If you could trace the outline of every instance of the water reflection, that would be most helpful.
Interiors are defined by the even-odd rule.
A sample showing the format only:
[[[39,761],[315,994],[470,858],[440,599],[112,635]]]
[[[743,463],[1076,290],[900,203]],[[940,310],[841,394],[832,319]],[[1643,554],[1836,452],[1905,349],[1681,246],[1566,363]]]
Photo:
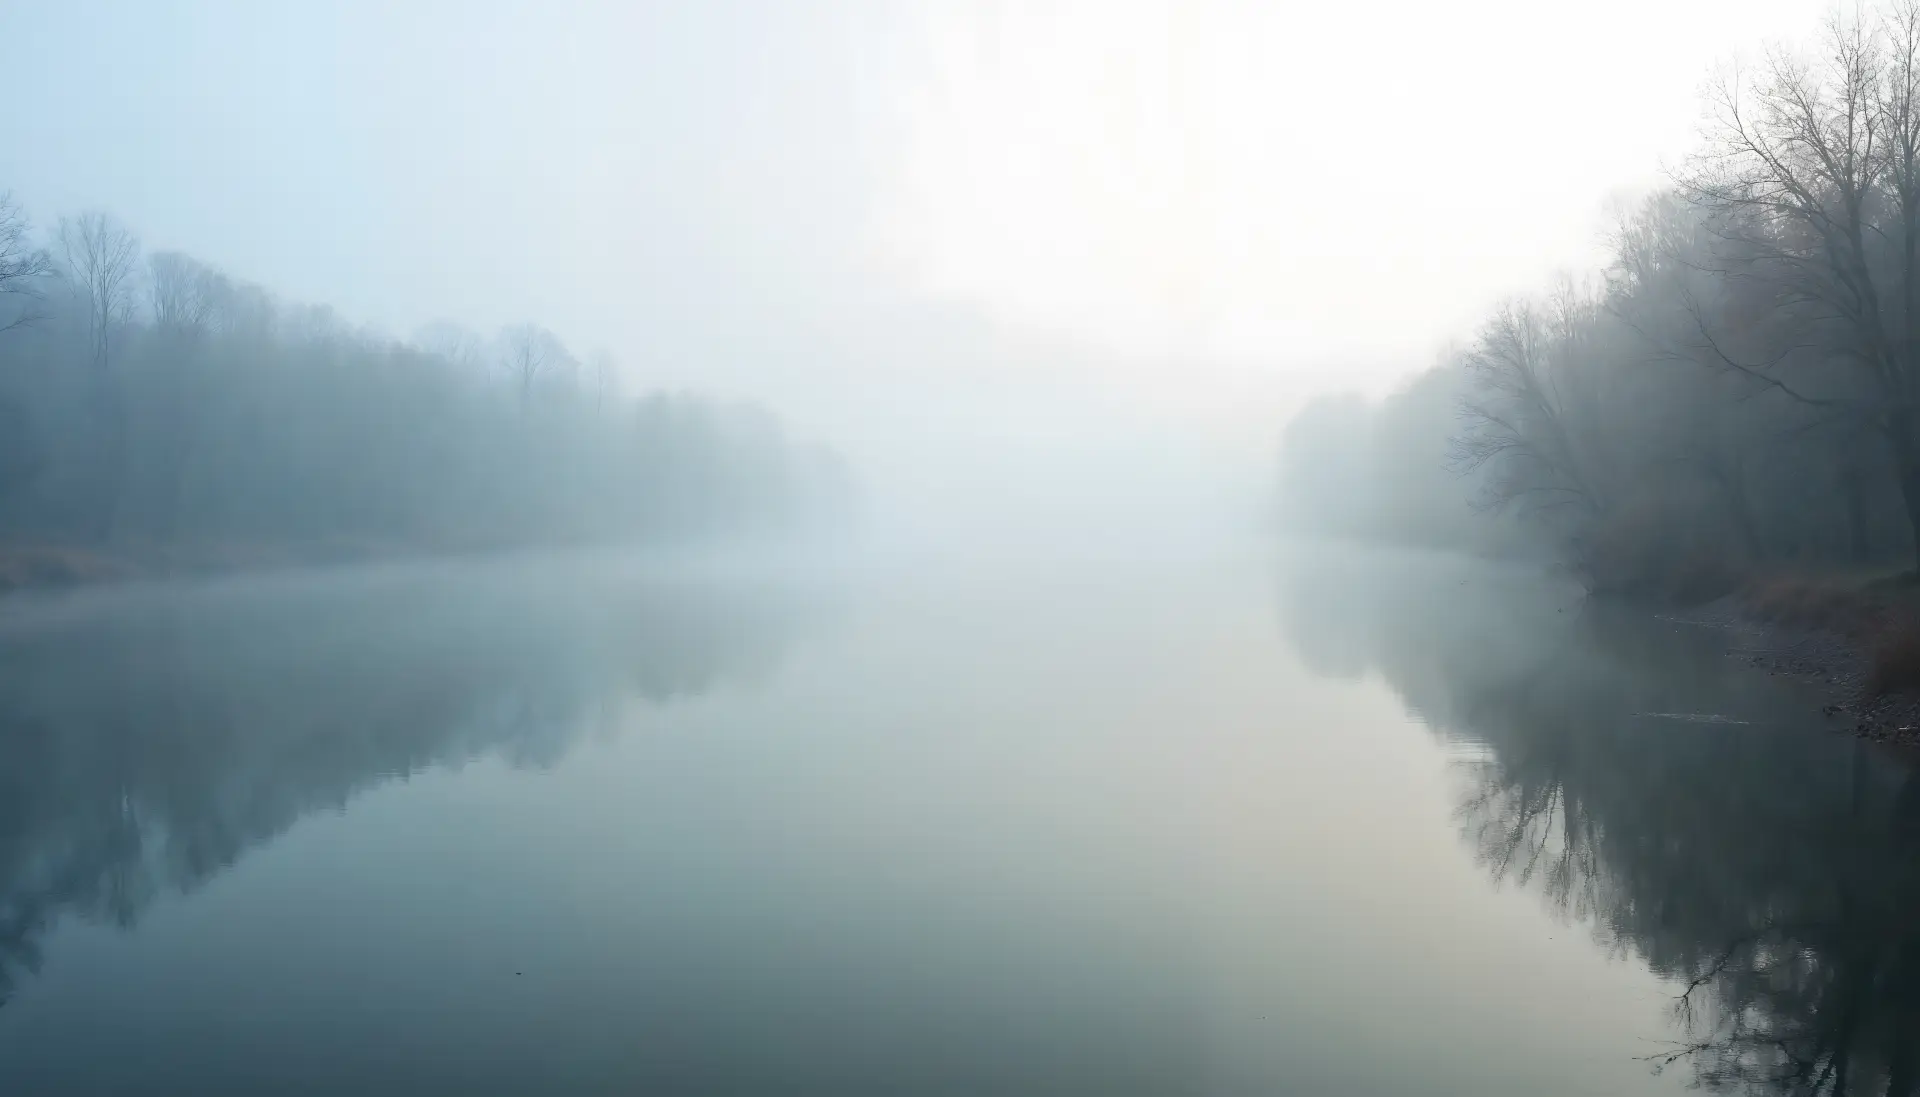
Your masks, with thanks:
[[[1817,730],[1816,702],[1739,665],[1713,634],[1582,604],[1570,590],[1536,576],[1436,558],[1355,559],[1295,559],[1282,578],[1281,617],[1304,661],[1327,673],[1380,675],[1436,734],[1460,744],[1467,780],[1458,815],[1463,835],[1496,879],[1535,887],[1562,914],[1590,927],[1600,945],[1632,956],[1674,984],[1674,1046],[1649,1058],[1651,1068],[1685,1070],[1708,1088],[1759,1094],[1911,1094],[1920,1088],[1920,777],[1871,747]]]
[[[81,917],[131,927],[160,894],[194,888],[314,810],[342,807],[361,790],[429,768],[496,754],[524,767],[550,764],[584,733],[610,724],[629,702],[666,702],[769,671],[800,627],[831,608],[831,602],[790,587],[714,580],[661,580],[610,571],[568,569],[565,578],[499,566],[429,574],[401,569],[373,574],[98,597],[17,611],[0,633],[0,1002],[40,964],[39,940],[62,918]]]

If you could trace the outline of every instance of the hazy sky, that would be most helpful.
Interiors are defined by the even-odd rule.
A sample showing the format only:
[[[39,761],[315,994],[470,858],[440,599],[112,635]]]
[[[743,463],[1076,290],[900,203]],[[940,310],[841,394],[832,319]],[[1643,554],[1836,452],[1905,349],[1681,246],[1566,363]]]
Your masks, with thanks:
[[[547,323],[580,349],[611,348],[636,378],[767,398],[806,426],[904,443],[933,437],[902,420],[937,407],[957,424],[979,409],[1013,442],[1059,434],[1061,406],[1126,437],[1140,425],[1263,447],[1301,394],[1329,386],[1381,387],[1465,335],[1494,300],[1593,261],[1609,198],[1647,187],[1691,139],[1709,65],[1770,38],[1812,35],[1826,6],[1809,0],[1631,0],[1603,5],[1542,3],[928,2],[442,3],[429,0],[169,3],[1,0],[17,99],[0,120],[0,178],[42,218],[98,204],[116,211],[156,246],[183,248],[280,291],[403,335],[442,317],[487,330],[524,317]]]

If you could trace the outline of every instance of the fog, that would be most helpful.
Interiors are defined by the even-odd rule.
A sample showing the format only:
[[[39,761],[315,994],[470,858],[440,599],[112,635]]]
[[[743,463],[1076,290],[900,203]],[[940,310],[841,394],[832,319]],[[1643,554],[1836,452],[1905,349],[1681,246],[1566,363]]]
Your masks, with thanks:
[[[66,216],[109,210],[153,252],[180,251],[288,301],[329,306],[344,324],[410,342],[438,324],[485,335],[532,321],[559,335],[580,361],[612,361],[625,391],[684,390],[768,407],[799,437],[832,445],[848,459],[876,516],[902,538],[945,545],[962,534],[1086,540],[1244,526],[1268,485],[1281,425],[1316,392],[1385,393],[1470,332],[1492,303],[1559,270],[1599,266],[1608,204],[1650,189],[1690,146],[1707,66],[1772,35],[1805,35],[1819,13],[1804,3],[1663,5],[1587,10],[1490,3],[1436,13],[1419,4],[1355,11],[1226,3],[981,5],[931,2],[891,4],[20,4],[8,12],[17,80],[46,93],[0,123],[0,179],[44,237]],[[1497,154],[1525,132],[1524,182]],[[1317,103],[1331,85],[1349,97],[1340,113]],[[1350,72],[1348,50],[1368,56],[1366,76]]]
[[[1911,931],[1920,772],[1884,747],[1920,729],[1920,0],[1281,3],[1227,0],[0,0],[9,106],[0,125],[0,1091],[30,1093],[1555,1094],[1920,1092],[1920,942]]]
[[[1714,68],[1702,89],[1699,135],[1655,189],[1615,207],[1597,266],[1563,273],[1489,307],[1474,332],[1413,379],[1379,400],[1323,398],[1293,418],[1283,448],[1281,502],[1290,522],[1327,532],[1541,556],[1572,568],[1592,592],[1669,601],[1711,601],[1775,573],[1911,573],[1920,548],[1920,423],[1914,405],[1920,366],[1920,7],[1897,3],[1834,12],[1797,36]]]

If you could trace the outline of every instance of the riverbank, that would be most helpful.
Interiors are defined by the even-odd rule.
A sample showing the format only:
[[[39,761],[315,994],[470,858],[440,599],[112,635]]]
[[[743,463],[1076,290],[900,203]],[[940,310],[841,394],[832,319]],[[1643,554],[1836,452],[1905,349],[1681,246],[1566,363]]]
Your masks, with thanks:
[[[1920,589],[1904,576],[1897,579],[1775,579],[1757,582],[1704,606],[1669,615],[1673,619],[1719,629],[1729,636],[1728,655],[1761,671],[1807,683],[1828,696],[1822,712],[1831,726],[1871,740],[1920,746]]]
[[[245,542],[162,544],[131,543],[96,546],[54,542],[0,542],[0,597],[114,584],[255,574],[291,569],[396,562],[430,558],[475,556],[523,547],[508,542],[488,543],[472,541],[401,542],[362,538],[321,538],[296,542]]]

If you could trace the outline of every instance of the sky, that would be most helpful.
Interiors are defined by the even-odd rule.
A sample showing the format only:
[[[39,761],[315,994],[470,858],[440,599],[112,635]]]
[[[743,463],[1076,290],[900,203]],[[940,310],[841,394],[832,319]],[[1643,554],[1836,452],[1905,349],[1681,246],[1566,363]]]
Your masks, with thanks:
[[[800,427],[895,469],[976,464],[988,441],[1007,471],[1070,455],[1061,483],[1115,460],[1174,489],[1177,471],[1266,454],[1291,408],[1321,390],[1382,391],[1464,339],[1497,300],[1596,265],[1610,209],[1657,184],[1694,139],[1700,87],[1714,64],[1816,31],[1827,6],[1814,0],[1630,0],[1602,5],[1491,0],[1372,4],[1028,0],[589,2],[0,0],[15,87],[35,89],[0,118],[0,180],[42,221],[93,206],[113,210],[153,246],[183,249],[285,294],[401,336],[442,319],[484,330],[531,318],[557,331],[581,352],[612,351],[632,385],[687,387],[767,401]],[[1028,482],[1040,510],[1058,500]]]

